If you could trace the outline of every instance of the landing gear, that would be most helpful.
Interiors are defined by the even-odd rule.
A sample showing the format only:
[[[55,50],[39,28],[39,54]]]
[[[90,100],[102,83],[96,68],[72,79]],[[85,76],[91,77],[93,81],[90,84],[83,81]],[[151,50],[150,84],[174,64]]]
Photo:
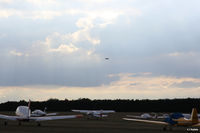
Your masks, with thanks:
[[[37,126],[41,126],[41,125],[38,121]]]
[[[18,125],[21,126],[21,122],[18,122]]]
[[[169,130],[172,131],[172,126],[169,126]]]
[[[167,126],[164,126],[163,129],[163,131],[166,131],[167,130]],[[172,126],[169,126],[169,131],[172,131]]]
[[[4,123],[4,126],[8,126],[6,125],[8,124],[6,120]]]
[[[165,125],[163,128],[163,131],[166,131],[167,129]]]

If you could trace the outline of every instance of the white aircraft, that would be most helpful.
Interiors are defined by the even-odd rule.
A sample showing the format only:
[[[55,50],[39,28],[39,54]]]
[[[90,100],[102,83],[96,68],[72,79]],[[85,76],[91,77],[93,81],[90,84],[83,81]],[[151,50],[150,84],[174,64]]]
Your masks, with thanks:
[[[154,115],[150,115],[149,113],[144,113],[138,116],[134,115],[127,115],[125,116],[134,118],[145,119],[160,119],[169,117],[169,115],[168,114],[164,114],[160,116],[157,115],[159,114],[154,113]]]
[[[30,100],[28,106],[18,106],[15,113],[16,113],[16,116],[12,116],[0,114],[0,119],[2,119],[6,120],[4,123],[5,127],[7,124],[7,120],[15,121],[18,121],[18,124],[21,125],[21,122],[29,122],[34,121],[32,122],[37,122],[38,127],[39,126],[41,125],[40,122],[43,121],[55,120],[64,119],[69,119],[82,117],[82,115],[68,115],[58,116],[54,116],[38,117],[32,117],[31,115],[30,104]]]
[[[92,117],[103,118],[101,117],[106,117],[109,116],[105,114],[111,113],[115,113],[115,111],[113,110],[71,110],[74,112],[84,113],[85,114],[91,118]]]
[[[46,109],[48,108],[45,107],[44,111],[37,109],[31,112],[31,116],[35,117],[40,116],[53,116],[59,114],[57,113],[46,113]]]
[[[155,116],[153,116],[148,113],[144,113],[138,116],[134,115],[125,115],[128,117],[137,118],[148,119],[152,118],[156,118],[156,114]]]
[[[200,120],[198,118],[198,114],[196,108],[193,108],[192,111],[190,119],[185,118],[181,113],[174,113],[172,114],[167,118],[163,121],[155,121],[151,120],[137,119],[127,118],[123,118],[124,120],[131,121],[140,122],[154,124],[160,125],[164,125],[163,130],[166,130],[168,125],[169,127],[169,129],[172,130],[172,126],[183,126],[196,127],[200,127]]]

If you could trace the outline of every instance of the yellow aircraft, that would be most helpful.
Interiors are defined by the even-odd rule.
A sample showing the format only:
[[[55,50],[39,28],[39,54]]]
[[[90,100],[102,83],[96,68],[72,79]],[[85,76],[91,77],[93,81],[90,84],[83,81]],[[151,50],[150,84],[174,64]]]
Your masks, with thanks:
[[[175,113],[171,114],[167,119],[166,117],[164,121],[157,121],[149,120],[139,119],[123,118],[125,120],[139,122],[149,123],[153,124],[164,125],[163,130],[167,130],[167,125],[171,131],[172,130],[172,126],[185,126],[196,127],[200,127],[200,120],[198,118],[198,114],[196,108],[193,108],[192,110],[191,117],[190,119],[184,118],[184,116],[180,113]]]

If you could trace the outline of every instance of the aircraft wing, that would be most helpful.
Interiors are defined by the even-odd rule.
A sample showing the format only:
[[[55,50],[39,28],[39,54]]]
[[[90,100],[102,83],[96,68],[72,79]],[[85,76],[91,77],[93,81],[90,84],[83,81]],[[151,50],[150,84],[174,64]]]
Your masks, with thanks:
[[[30,120],[37,121],[45,121],[56,120],[65,119],[69,119],[83,117],[82,115],[67,115],[63,116],[53,116],[39,117],[30,117]]]
[[[143,118],[140,116],[130,115],[126,115],[127,117],[138,118]]]
[[[74,112],[85,113],[90,113],[94,111],[89,110],[71,110]]]
[[[113,110],[103,110],[99,112],[103,113],[115,113],[115,111]]]
[[[15,116],[1,115],[0,113],[0,119],[9,120],[17,121],[17,120],[21,118],[17,116]]]
[[[193,125],[191,126],[193,127],[200,127],[200,123],[197,124]]]
[[[48,113],[45,115],[50,116],[54,116],[58,114],[59,113]]]
[[[100,113],[115,113],[115,111],[113,110],[72,110],[73,112],[86,113],[93,113],[91,112]]]
[[[167,122],[157,121],[148,120],[138,119],[124,118],[122,119],[130,121],[141,122],[148,123],[162,125],[169,125]]]
[[[158,116],[157,119],[162,119],[166,118],[166,116]]]

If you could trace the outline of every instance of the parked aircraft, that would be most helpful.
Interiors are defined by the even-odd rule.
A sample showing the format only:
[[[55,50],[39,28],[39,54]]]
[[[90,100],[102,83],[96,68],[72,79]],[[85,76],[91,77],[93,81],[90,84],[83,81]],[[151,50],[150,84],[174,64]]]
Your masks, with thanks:
[[[138,116],[137,114],[137,116],[135,115],[126,115],[127,117],[138,118],[147,119],[152,118],[156,118],[158,116],[155,115],[153,116],[148,113],[144,113]]]
[[[125,116],[134,118],[145,119],[160,119],[169,117],[169,115],[167,114],[158,115],[157,113],[153,113],[153,115],[152,115],[148,113],[144,113],[140,115],[127,115]]]
[[[188,119],[191,117],[191,114],[183,113],[183,116]],[[198,118],[200,118],[200,114],[198,114]]]
[[[32,121],[37,122],[38,127],[39,126],[41,125],[40,122],[43,121],[55,120],[64,119],[70,119],[75,118],[82,117],[82,115],[69,115],[57,116],[53,116],[37,117],[32,117],[31,115],[30,104],[30,100],[28,106],[18,106],[15,113],[16,113],[16,116],[12,116],[0,114],[0,119],[2,119],[6,120],[4,123],[5,127],[7,124],[7,120],[15,121],[18,121],[18,124],[21,125],[21,122],[30,122]]]
[[[44,111],[37,109],[31,112],[31,116],[35,116],[33,117],[38,116],[53,116],[59,114],[57,113],[46,113],[46,109],[48,108],[45,107]]]
[[[113,110],[73,110],[71,111],[76,112],[83,113],[90,117],[95,117],[100,118],[109,116],[106,114],[111,113],[115,113],[115,111]]]
[[[198,114],[196,108],[193,108],[192,110],[191,117],[190,119],[184,118],[184,116],[180,113],[174,113],[170,115],[171,116],[167,118],[163,121],[157,121],[149,120],[139,119],[123,118],[125,120],[139,122],[149,123],[153,124],[164,125],[163,130],[167,130],[167,125],[171,131],[172,130],[172,126],[183,126],[198,127],[200,126],[200,120],[198,118]]]

